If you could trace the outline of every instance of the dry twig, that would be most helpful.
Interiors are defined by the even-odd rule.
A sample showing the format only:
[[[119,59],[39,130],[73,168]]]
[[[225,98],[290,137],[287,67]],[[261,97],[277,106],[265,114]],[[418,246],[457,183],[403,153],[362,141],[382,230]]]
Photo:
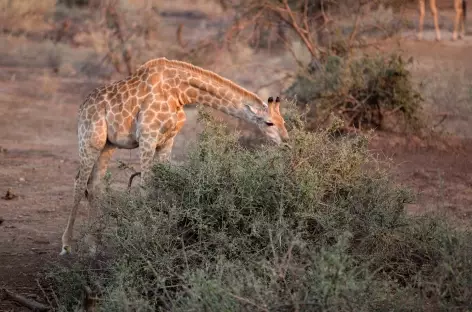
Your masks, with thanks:
[[[139,175],[140,177],[141,173],[142,172],[135,172],[130,176],[128,184],[128,192],[130,188],[131,188],[132,182],[135,177]]]
[[[1,197],[3,198],[2,199],[6,200],[10,200],[14,199],[18,197],[18,195],[14,194],[11,188],[8,188],[8,189],[5,195]]]

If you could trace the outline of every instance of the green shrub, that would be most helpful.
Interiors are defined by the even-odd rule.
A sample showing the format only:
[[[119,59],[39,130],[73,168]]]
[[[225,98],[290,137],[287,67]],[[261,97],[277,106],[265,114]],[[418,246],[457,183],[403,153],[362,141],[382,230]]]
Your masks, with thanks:
[[[82,294],[75,283],[87,284],[102,293],[96,311],[420,311],[428,307],[448,310],[472,308],[472,264],[470,260],[472,242],[470,233],[453,230],[442,221],[429,217],[413,217],[406,214],[404,204],[414,199],[408,191],[394,184],[367,151],[368,136],[333,137],[327,129],[309,133],[303,129],[303,122],[288,113],[292,149],[266,145],[249,151],[238,144],[238,136],[205,117],[206,127],[186,162],[180,165],[160,164],[155,166],[150,198],[143,199],[112,191],[103,202],[104,215],[102,220],[107,226],[98,255],[79,257],[71,274],[64,270],[55,270],[51,275],[60,295],[59,304],[70,311]]]
[[[365,55],[358,59],[349,60],[338,56],[330,56],[315,70],[310,70],[306,73],[300,74],[292,86],[286,90],[285,94],[290,97],[296,97],[299,103],[308,105],[315,116],[315,123],[323,125],[333,113],[342,118],[347,126],[359,128],[382,128],[385,124],[385,115],[397,116],[397,121],[403,121],[405,126],[417,130],[421,124],[419,116],[423,99],[421,95],[416,89],[411,79],[411,74],[407,68],[408,64],[401,55],[393,54],[387,57],[381,56],[372,57]]]

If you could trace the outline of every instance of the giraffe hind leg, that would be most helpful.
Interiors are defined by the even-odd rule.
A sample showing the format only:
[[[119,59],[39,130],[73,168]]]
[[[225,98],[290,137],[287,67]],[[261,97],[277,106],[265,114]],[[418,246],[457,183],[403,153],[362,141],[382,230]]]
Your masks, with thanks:
[[[102,185],[103,179],[106,173],[107,168],[110,161],[116,149],[114,146],[109,143],[108,142],[102,150],[101,149],[100,155],[95,163],[91,174],[87,183],[87,188],[85,192],[90,203],[94,199],[92,198],[98,197],[103,190]]]
[[[100,156],[105,150],[107,136],[106,125],[104,122],[92,124],[89,124],[87,128],[79,132],[79,149],[80,165],[77,175],[75,179],[73,195],[73,203],[69,215],[66,227],[62,236],[62,250],[60,256],[71,252],[71,242],[73,234],[73,229],[79,205],[81,200],[85,194],[89,181],[93,181],[92,173],[94,170],[94,166],[99,163]],[[87,196],[92,198],[93,196],[88,189]],[[84,129],[83,124],[79,123],[79,129]]]
[[[90,226],[93,222],[96,222],[100,211],[99,199],[103,191],[103,187],[102,182],[107,170],[109,161],[110,161],[116,148],[108,142],[100,153],[100,155],[95,163],[87,184],[86,194],[89,205],[89,212],[87,220],[87,224]],[[91,238],[89,243],[91,252],[95,253],[97,245],[97,240],[100,241],[100,234],[103,228],[99,222],[98,226],[92,229],[95,229],[94,234],[90,233]]]
[[[71,252],[71,243],[73,232],[73,228],[75,221],[79,205],[82,198],[85,194],[85,191],[96,160],[99,156],[100,152],[99,150],[91,150],[88,156],[81,159],[80,167],[77,175],[75,179],[73,195],[73,203],[72,208],[69,215],[67,224],[62,237],[62,250],[60,255],[64,255]]]

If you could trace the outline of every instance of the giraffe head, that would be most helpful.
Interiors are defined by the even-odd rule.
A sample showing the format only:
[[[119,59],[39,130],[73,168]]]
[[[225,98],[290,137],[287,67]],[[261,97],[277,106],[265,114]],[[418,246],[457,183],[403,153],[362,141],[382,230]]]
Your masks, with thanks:
[[[273,97],[269,97],[268,99],[267,108],[269,108],[261,113],[256,111],[252,107],[248,106],[250,112],[255,117],[256,123],[260,129],[266,136],[270,140],[278,145],[279,145],[288,140],[289,136],[287,131],[285,127],[285,122],[280,112],[280,99],[278,96],[274,102]]]

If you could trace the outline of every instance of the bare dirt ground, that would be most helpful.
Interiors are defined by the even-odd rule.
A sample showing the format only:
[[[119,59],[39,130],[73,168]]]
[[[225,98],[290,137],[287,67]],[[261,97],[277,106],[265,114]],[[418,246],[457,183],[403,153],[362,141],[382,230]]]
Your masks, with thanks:
[[[9,38],[0,38],[8,49],[1,53],[0,78],[0,196],[4,196],[10,188],[17,197],[10,200],[0,199],[0,286],[42,301],[42,290],[36,280],[37,274],[57,260],[61,245],[61,235],[67,219],[71,202],[73,182],[78,163],[76,136],[76,117],[77,109],[85,95],[101,82],[97,80],[91,80],[52,75],[44,64],[36,66],[31,62],[9,62],[7,58],[12,59],[19,53],[17,47],[25,43]],[[472,218],[472,128],[467,126],[471,121],[472,97],[464,100],[465,105],[457,106],[444,102],[433,93],[427,98],[432,112],[445,111],[453,113],[442,125],[452,133],[440,141],[427,142],[414,137],[406,137],[380,132],[371,147],[373,151],[392,158],[393,162],[392,173],[397,181],[411,186],[419,194],[416,203],[408,208],[414,213],[438,212],[456,221],[458,225],[467,225]],[[414,71],[418,77],[431,80],[444,75],[437,71],[440,67],[472,72],[470,57],[472,50],[472,41],[470,37],[461,42],[448,42],[448,29],[444,29],[444,42],[433,42],[431,32],[426,33],[426,41],[419,42],[406,38],[401,46],[407,55],[413,55],[421,65]],[[114,156],[111,166],[116,188],[122,186],[131,172],[119,169],[119,160],[123,160],[137,168],[136,152],[120,151]],[[189,123],[180,134],[176,154],[183,153],[186,138],[194,134],[194,125]],[[0,299],[0,311],[28,311],[12,302]],[[84,199],[75,230],[77,234],[83,219],[87,214],[87,206]],[[386,42],[382,48],[386,50],[395,48],[393,42]],[[456,82],[441,81],[436,84],[446,84],[459,87]]]

